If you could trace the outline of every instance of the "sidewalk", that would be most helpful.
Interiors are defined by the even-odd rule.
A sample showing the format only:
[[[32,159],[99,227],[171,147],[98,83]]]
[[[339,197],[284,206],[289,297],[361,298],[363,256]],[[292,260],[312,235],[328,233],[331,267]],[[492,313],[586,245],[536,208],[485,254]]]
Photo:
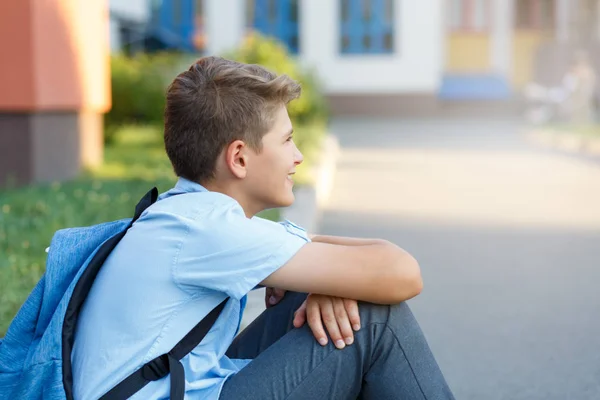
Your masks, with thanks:
[[[342,152],[330,201],[323,211],[321,232],[325,234],[385,238],[408,250],[420,262],[424,283],[423,293],[409,303],[457,399],[474,400],[551,400],[600,398],[598,375],[598,353],[589,349],[599,346],[600,308],[597,284],[600,280],[600,165],[582,159],[539,150],[526,142],[518,132],[520,125],[504,119],[436,119],[348,119],[337,119],[330,129],[339,137]]]

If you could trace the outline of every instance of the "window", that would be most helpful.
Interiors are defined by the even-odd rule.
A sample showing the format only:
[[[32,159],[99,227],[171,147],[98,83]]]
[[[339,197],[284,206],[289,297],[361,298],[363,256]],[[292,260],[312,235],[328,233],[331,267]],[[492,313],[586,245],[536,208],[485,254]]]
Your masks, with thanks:
[[[516,2],[515,9],[515,27],[518,29],[550,29],[554,26],[555,6],[555,0],[520,0]]]
[[[343,54],[388,54],[394,52],[394,20],[395,2],[399,0],[340,0],[340,52]]]
[[[173,24],[176,26],[181,24],[182,20],[182,0],[172,0],[173,12]]]
[[[203,16],[204,14],[204,0],[195,0],[194,3],[194,15],[197,16]]]
[[[448,25],[451,31],[462,31],[483,32],[489,30],[490,10],[490,0],[449,0],[448,19]]]
[[[464,24],[463,21],[463,17],[464,13],[463,8],[463,0],[451,0],[449,3],[448,16],[449,14],[449,28],[452,30],[458,30],[463,29]]]
[[[150,0],[152,5],[158,7],[155,12],[152,22],[158,25],[158,29],[154,33],[161,46],[189,51],[195,50],[194,45],[193,38],[195,26],[194,17],[194,0]]]
[[[536,0],[522,0],[515,3],[516,10],[515,19],[516,28],[521,29],[529,29],[535,27],[535,14]]]
[[[556,8],[555,0],[541,0],[539,7],[540,8],[539,15],[539,24],[541,29],[553,29],[555,25],[555,6]]]
[[[481,31],[486,29],[488,24],[488,4],[489,4],[487,0],[475,0],[472,4],[473,9],[472,12],[472,26],[473,30],[477,31]]]
[[[246,25],[265,35],[272,36],[283,42],[293,54],[299,52],[299,23],[298,0],[247,0],[246,5],[247,14],[246,17]]]
[[[155,26],[159,24],[158,20],[159,22],[161,12],[162,4],[162,0],[150,0],[150,5],[151,25]]]

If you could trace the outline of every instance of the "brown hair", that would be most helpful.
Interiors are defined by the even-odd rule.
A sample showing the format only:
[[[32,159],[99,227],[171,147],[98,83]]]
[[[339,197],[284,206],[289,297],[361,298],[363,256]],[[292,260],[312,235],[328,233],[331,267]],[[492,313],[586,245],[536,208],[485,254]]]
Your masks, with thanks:
[[[274,113],[279,107],[300,96],[300,85],[286,75],[277,75],[258,65],[244,64],[218,57],[204,57],[197,61],[186,71],[178,75],[168,88],[164,118],[164,139],[166,151],[178,176],[200,183],[213,178],[216,161],[222,150],[234,140],[244,140],[254,151],[261,151],[262,136],[268,132],[273,123]]]

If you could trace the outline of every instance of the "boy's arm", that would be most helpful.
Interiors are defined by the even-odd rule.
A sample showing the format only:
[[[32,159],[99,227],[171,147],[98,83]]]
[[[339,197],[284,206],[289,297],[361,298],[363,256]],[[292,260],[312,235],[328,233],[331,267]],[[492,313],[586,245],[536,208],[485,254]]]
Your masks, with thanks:
[[[357,238],[334,236],[322,235],[308,234],[307,236],[314,242],[344,245],[349,246],[361,246],[379,243],[383,241],[379,239],[371,239]],[[265,295],[265,306],[268,308],[277,304],[282,300],[285,294],[285,290],[277,288],[267,287]]]
[[[308,235],[312,242],[316,242],[349,246],[362,246],[375,244],[379,243],[383,243],[384,241],[380,239],[359,238],[345,237],[340,236],[318,235]]]
[[[316,235],[312,242],[305,245],[284,265],[260,283],[265,286],[294,291],[319,294],[383,304],[395,304],[411,298],[419,294],[422,288],[420,270],[417,262],[410,254],[388,241],[375,239],[359,239]]]

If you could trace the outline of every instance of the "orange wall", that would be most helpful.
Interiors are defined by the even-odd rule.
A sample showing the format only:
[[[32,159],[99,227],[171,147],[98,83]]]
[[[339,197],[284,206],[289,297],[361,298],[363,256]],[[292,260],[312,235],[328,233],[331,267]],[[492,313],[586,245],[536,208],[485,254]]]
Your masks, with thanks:
[[[0,0],[2,4],[7,2],[11,5],[0,5],[0,27],[7,23],[11,25],[9,29],[1,28],[0,45],[2,47],[14,41],[18,44],[12,46],[15,56],[0,64],[0,82],[6,84],[0,92],[0,110],[29,110],[33,111],[72,110],[84,110],[104,112],[110,108],[110,84],[108,22],[108,0]],[[32,89],[28,97],[19,93],[24,82]],[[12,11],[12,16],[2,12],[2,8],[8,8],[19,11]],[[14,78],[16,70],[18,79]]]
[[[31,78],[33,74],[32,59],[30,51],[33,36],[30,17],[31,9],[29,1],[17,0],[0,0],[0,47],[2,51],[0,55],[0,110],[15,108],[20,109],[26,108],[35,102],[35,95],[33,82]]]

